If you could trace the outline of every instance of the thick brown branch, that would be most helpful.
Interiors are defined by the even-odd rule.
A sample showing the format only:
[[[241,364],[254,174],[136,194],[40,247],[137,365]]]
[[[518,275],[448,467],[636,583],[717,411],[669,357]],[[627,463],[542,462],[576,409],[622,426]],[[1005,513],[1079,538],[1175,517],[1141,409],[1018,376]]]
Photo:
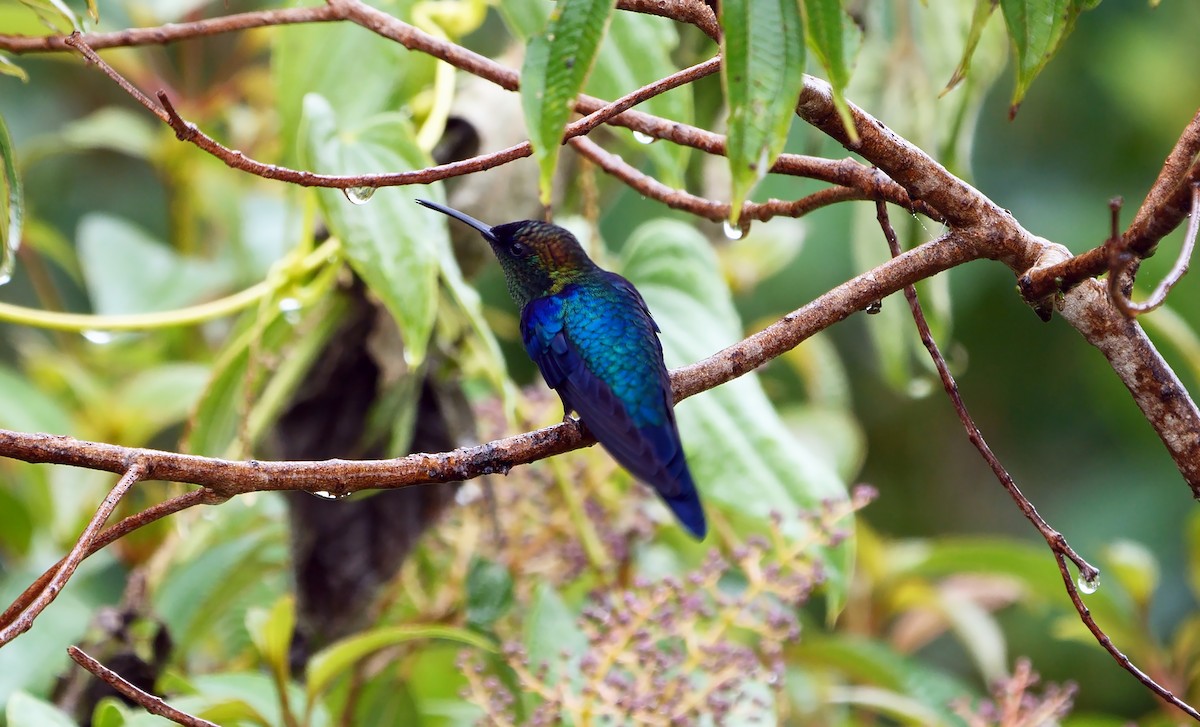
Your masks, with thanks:
[[[149,712],[186,727],[219,727],[214,723],[183,712],[173,707],[160,698],[140,689],[77,647],[71,645],[67,650],[70,657],[82,667],[109,685],[115,690]]]
[[[330,5],[311,7],[256,11],[184,23],[174,23],[157,27],[137,28],[105,33],[87,33],[82,35],[82,42],[94,49],[163,44],[255,28],[291,24],[337,21],[343,19],[339,9]],[[68,51],[67,35],[31,36],[0,34],[0,49],[17,54]]]
[[[463,480],[498,472],[595,443],[574,424],[564,423],[480,445],[442,453],[419,453],[392,460],[301,462],[234,461],[76,440],[68,437],[0,430],[0,455],[29,462],[62,464],[123,473],[131,457],[145,462],[146,478],[190,483],[207,487],[220,496],[267,490],[325,490],[337,495],[361,490]],[[977,247],[953,233],[917,248],[843,284],[763,330],[705,360],[673,372],[672,378],[677,400],[708,390],[750,371],[869,304],[912,283],[972,259]]]
[[[29,629],[38,615],[56,598],[87,554],[99,531],[120,500],[136,482],[144,478],[147,469],[144,462],[135,457],[125,459],[124,474],[104,499],[69,553],[56,570],[53,576],[28,606],[23,609],[17,617],[0,629],[0,648]]]

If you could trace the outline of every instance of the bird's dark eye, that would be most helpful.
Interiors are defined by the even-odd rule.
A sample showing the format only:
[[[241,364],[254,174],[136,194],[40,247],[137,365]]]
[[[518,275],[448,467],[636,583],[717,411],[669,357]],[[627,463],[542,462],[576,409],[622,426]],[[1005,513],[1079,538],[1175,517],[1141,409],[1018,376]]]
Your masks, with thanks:
[[[530,254],[531,250],[528,246],[518,241],[515,241],[510,244],[509,251],[514,257],[524,257]]]

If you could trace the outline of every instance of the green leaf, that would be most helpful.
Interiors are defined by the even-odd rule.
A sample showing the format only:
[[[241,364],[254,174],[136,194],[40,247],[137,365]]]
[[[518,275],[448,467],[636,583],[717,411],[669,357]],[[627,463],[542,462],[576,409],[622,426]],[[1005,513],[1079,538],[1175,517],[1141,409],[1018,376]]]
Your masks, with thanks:
[[[155,434],[185,419],[206,387],[210,374],[206,365],[184,362],[167,362],[153,368],[138,372],[123,382],[116,397],[120,410],[120,418],[124,425],[123,435],[129,444],[144,445]]]
[[[900,654],[880,641],[857,637],[824,637],[807,631],[806,636],[796,648],[797,661],[821,670],[832,670],[846,680],[856,684],[878,687],[912,698],[916,703],[909,706],[925,718],[909,724],[942,725],[958,725],[963,724],[948,705],[958,699],[976,696],[967,685],[947,674],[927,666],[916,660]]]
[[[335,112],[339,129],[348,128],[379,113],[404,110],[412,97],[432,86],[438,61],[430,56],[411,52],[398,43],[350,23],[320,23],[304,25],[293,25],[274,34],[274,48],[271,56],[280,134],[285,159],[302,163],[304,142],[301,127],[305,95],[314,93],[324,97]],[[368,72],[372,69],[397,69],[393,72]],[[376,169],[371,171],[397,171],[390,169]]]
[[[802,9],[808,47],[825,70],[831,83],[835,107],[851,140],[857,142],[858,136],[845,95],[845,89],[849,83],[854,57],[861,42],[861,31],[842,8],[842,0],[802,0]]]
[[[71,421],[68,414],[55,399],[30,384],[29,379],[0,364],[0,400],[6,403],[0,410],[0,428],[29,432],[42,432],[56,434],[65,434],[71,431]]]
[[[9,697],[5,712],[8,727],[75,727],[75,722],[66,714],[53,705],[22,691],[17,691]]]
[[[547,683],[553,685],[565,678],[576,684],[581,678],[579,667],[581,658],[588,648],[587,638],[578,625],[578,615],[567,606],[558,592],[550,584],[542,583],[538,587],[525,624],[524,643],[531,667],[535,672],[544,665],[548,668]]]
[[[1143,609],[1147,607],[1159,583],[1160,577],[1160,568],[1154,553],[1141,543],[1126,539],[1118,539],[1105,546],[1104,555],[1107,568],[1139,607]]]
[[[736,224],[743,204],[783,150],[803,85],[805,45],[798,0],[723,0],[719,6],[722,29],[722,80],[728,112],[727,156],[731,174],[731,221]]]
[[[969,70],[972,57],[983,33],[984,28],[996,7],[998,0],[976,0],[975,7],[962,56],[951,78],[940,95],[944,95],[960,83],[966,76]]]
[[[1032,82],[1058,50],[1065,39],[1071,32],[1080,13],[1097,5],[1099,0],[999,0],[1016,58],[1016,82],[1010,109],[1010,117],[1015,116],[1018,108]]]
[[[791,518],[800,509],[813,509],[830,498],[846,498],[846,487],[826,461],[793,437],[752,373],[679,403],[676,412],[688,460],[704,500],[751,517],[760,525],[775,511]],[[667,365],[674,367],[695,362],[741,339],[742,327],[711,247],[701,234],[688,225],[675,221],[661,220],[638,227],[625,246],[623,272],[641,292],[661,330]],[[823,552],[831,612],[836,613],[845,597],[853,560],[853,538],[847,538],[839,547]]]
[[[527,45],[530,39],[543,30],[549,17],[550,5],[544,0],[501,0],[497,7],[508,29],[517,40]]]
[[[24,211],[21,183],[17,168],[16,152],[4,119],[0,115],[0,183],[3,187],[0,191],[0,285],[8,282],[12,275],[17,252],[21,242],[22,226]]]
[[[467,578],[467,623],[473,627],[483,629],[490,628],[493,623],[510,610],[513,600],[513,584],[511,576],[507,568],[500,564],[477,556],[472,560]]]
[[[414,203],[415,198],[429,194],[411,186],[380,188],[363,204],[352,204],[340,190],[322,188],[318,193],[325,218],[333,234],[342,241],[344,253],[353,267],[398,322],[404,341],[404,356],[410,367],[417,367],[425,357],[437,313],[439,269],[450,254],[446,223]],[[378,115],[361,121],[355,128],[339,128],[333,108],[325,98],[312,93],[304,98],[305,129],[302,133],[308,157],[306,166],[324,173],[349,174],[420,169],[432,163],[417,146],[410,124],[399,114]]]
[[[33,540],[34,522],[27,503],[6,489],[0,489],[0,556],[7,554],[22,556],[27,554]]]
[[[66,4],[63,0],[20,0],[24,5],[33,11],[41,22],[53,31],[67,33],[78,30],[82,31],[79,18]]]
[[[565,126],[592,67],[615,6],[616,0],[560,0],[550,17],[545,32],[534,38],[527,48],[521,74],[521,96],[526,125],[540,170],[539,193],[542,204],[548,206],[551,201],[551,187]]]
[[[640,13],[620,12],[614,14],[587,86],[588,93],[610,101],[675,72],[677,68],[670,55],[679,46],[679,36],[671,20]],[[628,131],[618,131],[619,138],[625,141],[632,151],[648,155],[657,168],[656,176],[666,184],[676,187],[684,187],[683,177],[690,153],[689,147],[679,144],[665,143],[639,144]],[[640,104],[638,108],[654,115],[687,124],[693,122],[693,92],[690,84],[652,98]]]
[[[363,632],[337,642],[316,653],[309,662],[306,675],[306,691],[310,701],[320,695],[339,677],[347,673],[359,661],[381,649],[398,644],[412,641],[432,639],[443,639],[490,652],[496,651],[495,645],[483,636],[459,627],[436,625],[405,625],[375,629]]]
[[[29,82],[28,73],[20,66],[16,64],[4,54],[0,54],[0,74],[5,75],[12,76],[17,78],[24,82]]]
[[[127,722],[127,715],[123,704],[115,697],[105,697],[97,703],[92,715],[91,721],[92,727],[124,727]]]
[[[258,652],[274,673],[280,676],[282,681],[286,681],[289,673],[289,652],[296,619],[294,595],[288,594],[279,598],[270,609],[252,608],[246,612],[245,625]]]
[[[86,215],[79,224],[78,245],[80,261],[95,312],[106,315],[138,313],[170,310],[199,302],[225,289],[228,283],[228,272],[219,264],[178,255],[172,249],[126,221],[104,214]]]

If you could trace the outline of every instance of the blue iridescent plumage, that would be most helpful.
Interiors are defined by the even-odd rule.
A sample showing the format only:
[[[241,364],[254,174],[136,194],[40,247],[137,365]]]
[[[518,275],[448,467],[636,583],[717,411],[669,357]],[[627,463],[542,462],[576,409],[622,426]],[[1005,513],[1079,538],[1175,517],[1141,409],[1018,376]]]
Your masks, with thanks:
[[[566,414],[575,413],[603,447],[638,479],[654,487],[689,532],[702,539],[706,531],[704,513],[683,452],[673,410],[671,387],[656,326],[642,297],[628,280],[594,265],[568,230],[545,222],[523,221],[491,227],[443,205],[418,200],[421,204],[461,220],[484,234],[501,263],[513,298],[521,307],[521,332],[524,346],[548,385],[559,393]]]

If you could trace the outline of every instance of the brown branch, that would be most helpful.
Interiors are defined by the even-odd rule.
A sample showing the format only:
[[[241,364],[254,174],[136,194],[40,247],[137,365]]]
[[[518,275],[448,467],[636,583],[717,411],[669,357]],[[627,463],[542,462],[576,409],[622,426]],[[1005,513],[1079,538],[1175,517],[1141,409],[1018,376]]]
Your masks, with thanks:
[[[1155,250],[1158,242],[1177,227],[1189,213],[1192,185],[1200,183],[1200,110],[1186,127],[1169,155],[1130,226],[1123,235],[1123,245],[1140,258],[1149,257]],[[1102,275],[1109,269],[1109,256],[1106,246],[1102,245],[1051,267],[1037,270],[1019,279],[1022,294],[1027,301],[1037,302],[1055,293],[1069,290],[1084,280]]]
[[[713,10],[701,0],[619,0],[617,5],[619,9],[658,16],[694,25],[714,41],[720,41],[721,30]]]
[[[644,173],[622,160],[620,156],[607,151],[588,138],[579,136],[569,139],[568,144],[607,173],[615,177],[642,195],[659,201],[671,208],[687,212],[696,216],[718,222],[730,219],[731,207],[729,203],[715,201],[673,188]],[[800,217],[822,207],[845,201],[872,199],[869,193],[855,188],[841,186],[820,191],[797,200],[784,200],[772,199],[762,203],[745,202],[740,218],[749,221],[765,221],[777,216]],[[899,199],[887,199],[899,205],[909,199],[906,194]],[[903,191],[896,184],[885,191]]]
[[[1034,506],[1020,490],[1011,476],[990,448],[966,407],[956,382],[932,335],[914,286],[906,285],[903,290],[922,343],[928,352],[938,372],[944,388],[953,405],[970,442],[978,451],[997,479],[1010,495],[1024,515],[1039,532],[1054,552],[1063,554],[1073,562],[1087,580],[1092,581],[1099,575],[1099,570],[1080,557],[1069,545],[1063,536],[1051,527],[1040,515]],[[876,201],[876,207],[878,220],[893,258],[902,254],[902,249],[889,219],[885,201]]]
[[[458,481],[498,472],[595,443],[573,423],[564,423],[495,441],[442,453],[418,453],[391,460],[330,460],[322,462],[233,461],[86,441],[56,435],[24,433],[0,429],[0,456],[36,463],[54,463],[115,472],[124,471],[131,457],[146,463],[145,478],[190,483],[210,488],[218,497],[265,490],[324,490],[339,495],[365,489],[401,487],[420,484]],[[677,401],[741,376],[799,344],[803,340],[906,285],[971,260],[978,246],[952,231],[837,287],[761,331],[699,362],[677,370],[671,374]]]
[[[67,652],[75,662],[110,686],[119,693],[145,709],[149,713],[154,714],[186,727],[220,727],[214,723],[186,713],[173,707],[160,698],[140,689],[77,647],[69,645]]]
[[[124,474],[104,499],[68,554],[57,568],[53,576],[28,606],[23,609],[18,616],[0,630],[0,647],[8,643],[31,627],[36,618],[57,596],[85,557],[102,526],[121,499],[135,483],[145,476],[148,467],[136,457],[127,458]]]
[[[343,20],[342,12],[331,4],[311,7],[256,11],[184,23],[175,23],[154,27],[129,29],[105,33],[87,33],[82,35],[82,42],[94,49],[167,44],[173,42],[268,26]],[[67,35],[31,36],[0,34],[0,49],[17,54],[70,51]]]
[[[1066,589],[1072,602],[1082,621],[1100,645],[1116,660],[1119,665],[1131,674],[1140,682],[1163,699],[1184,712],[1195,721],[1200,721],[1200,712],[1175,695],[1133,664],[1131,660],[1117,648],[1110,638],[1098,625],[1083,600],[1067,566],[1062,553],[1056,553],[1056,561]]]
[[[104,530],[91,541],[83,553],[84,559],[117,540],[142,527],[169,515],[200,504],[213,505],[223,503],[227,499],[206,488],[192,491],[170,499],[127,517]],[[39,594],[45,591],[50,581],[66,562],[65,557],[57,563],[49,568],[22,593],[0,616],[0,627],[5,627],[12,623],[33,601]]]
[[[1113,643],[1091,616],[1066,565],[1068,559],[1079,569],[1080,577],[1089,583],[1098,584],[1100,571],[1077,554],[1062,534],[1050,526],[1040,515],[1033,504],[1020,490],[1011,475],[990,448],[966,406],[956,382],[931,332],[914,285],[906,285],[903,290],[921,341],[929,354],[969,440],[1024,515],[1040,533],[1053,553],[1069,596],[1080,618],[1097,640],[1124,668],[1142,683],[1164,699],[1200,722],[1200,713],[1177,697],[1135,666]],[[876,207],[878,220],[893,258],[901,254],[901,246],[889,219],[885,201],[876,201]]]
[[[1134,303],[1121,288],[1127,272],[1138,259],[1127,249],[1125,238],[1115,236],[1111,242],[1117,247],[1113,254],[1108,280],[1109,298],[1124,316],[1131,318],[1155,310],[1164,303],[1170,291],[1188,271],[1200,226],[1200,181],[1192,185],[1191,209],[1193,210],[1179,255],[1173,267],[1158,285],[1148,299],[1142,303]]]

